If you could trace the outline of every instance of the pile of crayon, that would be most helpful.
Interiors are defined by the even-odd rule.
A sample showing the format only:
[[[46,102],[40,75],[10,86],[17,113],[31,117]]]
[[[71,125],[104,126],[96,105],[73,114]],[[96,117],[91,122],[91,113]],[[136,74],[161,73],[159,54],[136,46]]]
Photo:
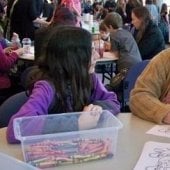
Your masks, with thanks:
[[[108,139],[80,139],[63,141],[51,140],[46,140],[32,144],[26,146],[25,151],[26,161],[33,165],[34,166],[41,168],[47,168],[62,165],[68,164],[79,163],[95,160],[100,159],[111,157],[113,156],[112,149],[111,144],[112,146],[112,140],[107,138]]]

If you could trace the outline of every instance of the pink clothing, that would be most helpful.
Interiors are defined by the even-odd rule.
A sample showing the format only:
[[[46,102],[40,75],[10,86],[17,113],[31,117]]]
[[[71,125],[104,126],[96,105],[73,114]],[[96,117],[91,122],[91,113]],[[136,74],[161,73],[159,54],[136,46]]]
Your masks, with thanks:
[[[81,17],[81,5],[80,0],[62,0],[61,3],[62,4],[63,4],[67,7],[73,11],[75,11],[79,17],[80,15]]]
[[[9,80],[8,74],[7,74],[11,67],[14,65],[18,58],[18,55],[14,52],[13,52],[9,54],[5,54],[3,50],[1,44],[0,46],[0,89],[9,88],[11,85],[10,78]]]

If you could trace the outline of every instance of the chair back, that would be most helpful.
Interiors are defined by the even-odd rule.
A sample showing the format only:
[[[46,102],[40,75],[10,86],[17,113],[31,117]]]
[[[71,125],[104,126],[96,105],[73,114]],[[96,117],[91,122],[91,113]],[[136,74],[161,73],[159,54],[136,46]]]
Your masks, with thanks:
[[[28,96],[27,96],[25,91],[18,93],[10,97],[6,100],[5,100],[0,107],[0,128],[8,126],[9,121],[12,116],[19,111],[19,110],[24,103],[28,100]]]
[[[123,81],[123,87],[122,102],[122,110],[125,111],[126,104],[127,106],[128,104],[131,90],[135,87],[134,86],[136,81],[138,77],[142,72],[146,66],[149,62],[149,60],[144,60],[140,62],[133,66],[129,69],[125,78]]]

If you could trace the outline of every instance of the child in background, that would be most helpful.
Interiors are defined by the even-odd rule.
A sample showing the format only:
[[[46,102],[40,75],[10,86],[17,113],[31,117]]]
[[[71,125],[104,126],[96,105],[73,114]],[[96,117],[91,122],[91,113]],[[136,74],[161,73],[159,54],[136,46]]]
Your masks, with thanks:
[[[43,58],[41,57],[39,62],[37,62],[38,68],[36,72],[32,76],[32,82],[30,82],[30,95],[27,101],[20,109],[10,120],[7,130],[7,139],[9,143],[14,143],[19,142],[14,138],[13,124],[13,120],[18,117],[28,116],[45,115],[52,113],[74,112],[81,111],[86,112],[75,120],[69,120],[73,127],[80,129],[86,129],[93,128],[96,126],[101,114],[102,110],[105,109],[110,110],[114,115],[118,114],[120,110],[120,106],[116,96],[114,92],[108,92],[103,85],[94,72],[94,63],[92,55],[92,37],[90,33],[82,28],[69,26],[62,26],[53,29],[48,41],[44,54]],[[92,115],[88,112],[95,110],[98,114]]]
[[[110,44],[109,42],[105,43],[105,48],[111,51],[118,59],[116,67],[116,76],[114,76],[111,80],[110,84],[107,85],[107,88],[110,90],[116,91],[118,95],[122,90],[121,84],[122,86],[122,81],[124,78],[129,68],[141,61],[141,56],[136,42],[130,32],[122,28],[123,24],[122,18],[118,13],[114,12],[112,12],[107,15],[103,21],[103,26],[100,26],[100,31],[102,31],[102,36],[110,34]],[[122,96],[121,93],[120,96]]]

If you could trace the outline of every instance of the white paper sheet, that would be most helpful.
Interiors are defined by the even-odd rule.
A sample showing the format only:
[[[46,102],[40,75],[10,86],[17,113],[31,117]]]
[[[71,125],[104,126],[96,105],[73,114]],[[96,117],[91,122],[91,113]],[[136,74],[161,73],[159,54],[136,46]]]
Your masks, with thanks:
[[[153,128],[146,132],[146,134],[150,134],[158,136],[166,137],[170,138],[170,125],[157,125],[153,127]]]
[[[170,170],[170,143],[165,143],[151,142],[147,142],[144,146],[142,153],[134,169],[135,170]]]

